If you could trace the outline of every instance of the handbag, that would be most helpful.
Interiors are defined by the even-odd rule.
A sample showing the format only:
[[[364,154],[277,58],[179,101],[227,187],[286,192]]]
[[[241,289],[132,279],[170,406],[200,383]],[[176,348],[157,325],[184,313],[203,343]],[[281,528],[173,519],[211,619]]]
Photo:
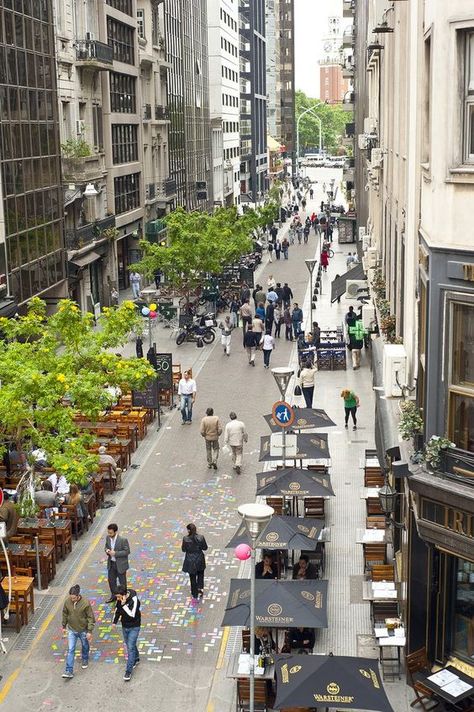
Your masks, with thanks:
[[[294,390],[294,396],[301,396],[302,394],[302,390],[300,385],[298,384],[296,384]]]

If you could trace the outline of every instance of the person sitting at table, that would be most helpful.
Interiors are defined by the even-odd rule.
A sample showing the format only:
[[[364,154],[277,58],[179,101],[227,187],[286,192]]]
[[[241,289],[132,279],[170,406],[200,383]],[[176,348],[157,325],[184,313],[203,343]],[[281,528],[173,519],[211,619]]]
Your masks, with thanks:
[[[316,569],[313,565],[309,563],[309,557],[305,554],[301,554],[298,562],[294,565],[293,570],[293,579],[308,580],[317,578],[317,573]]]
[[[48,466],[46,451],[39,447],[35,447],[31,452],[31,455],[34,461],[35,466],[38,470]]]
[[[0,507],[0,522],[5,522],[6,526],[6,538],[7,540],[16,534],[19,516],[14,503],[10,499],[10,495],[3,489],[4,499],[3,503]]]
[[[300,653],[308,654],[313,650],[315,642],[315,634],[314,629],[302,627],[297,628],[290,628],[289,631],[290,651],[295,649]]]
[[[261,655],[269,654],[276,649],[275,641],[273,639],[269,628],[261,627],[255,627],[254,651],[255,655]]]
[[[74,505],[76,509],[77,516],[80,518],[87,519],[89,515],[88,510],[78,486],[75,484],[71,484],[69,493],[66,497],[65,503],[69,505]]]
[[[70,489],[69,484],[66,479],[64,475],[57,475],[56,473],[52,473],[48,478],[52,485],[53,491],[56,494],[62,497],[68,494]]]
[[[274,563],[272,554],[267,553],[263,555],[263,560],[257,563],[255,567],[255,575],[256,579],[274,579],[278,578],[278,569],[276,564]]]
[[[102,465],[107,464],[111,466],[112,473],[112,477],[116,480],[116,490],[122,490],[122,478],[121,480],[122,470],[117,465],[117,463],[113,456],[107,453],[105,445],[101,445],[98,450],[99,458],[99,464]]]
[[[58,500],[57,495],[53,492],[53,488],[52,484],[49,480],[45,480],[42,484],[42,488],[34,493],[34,499],[36,504],[46,506],[50,508],[57,507],[58,505]],[[47,515],[51,514],[47,511]]]

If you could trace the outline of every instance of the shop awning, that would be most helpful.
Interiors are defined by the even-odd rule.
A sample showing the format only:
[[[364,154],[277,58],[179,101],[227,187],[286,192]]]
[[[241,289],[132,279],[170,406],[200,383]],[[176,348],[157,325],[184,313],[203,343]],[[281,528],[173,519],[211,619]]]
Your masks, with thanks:
[[[92,251],[84,255],[75,257],[69,261],[78,267],[82,268],[96,261],[102,257],[96,252]]]
[[[399,433],[395,418],[391,410],[390,403],[384,396],[383,387],[383,340],[379,337],[372,340],[372,358],[373,384],[376,396],[375,411],[375,440],[377,455],[380,465],[383,469],[387,469],[387,465],[386,460],[387,456],[396,461],[401,459],[399,444]]]
[[[274,515],[269,523],[257,539],[256,546],[268,550],[316,550],[320,533],[325,526],[324,520],[312,518],[284,516]],[[233,548],[242,543],[252,545],[245,522],[243,522],[225,548]]]
[[[349,271],[333,280],[331,284],[331,302],[334,302],[346,292],[346,284],[347,280],[365,280],[365,274],[362,264],[358,264]]]

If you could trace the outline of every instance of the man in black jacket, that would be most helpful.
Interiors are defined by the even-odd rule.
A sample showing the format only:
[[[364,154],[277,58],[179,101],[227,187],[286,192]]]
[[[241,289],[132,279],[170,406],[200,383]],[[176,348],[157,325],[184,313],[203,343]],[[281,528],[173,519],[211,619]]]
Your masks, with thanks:
[[[285,307],[288,307],[292,298],[293,298],[293,294],[291,289],[288,285],[288,283],[284,283],[284,285],[282,289],[283,291],[282,298],[283,296],[283,303]]]
[[[141,621],[140,602],[136,592],[132,589],[128,589],[124,586],[119,586],[117,590],[116,599],[116,606],[113,623],[116,624],[121,620],[124,643],[127,650],[127,661],[126,670],[123,679],[128,682],[131,678],[133,669],[139,664],[140,660],[137,645],[137,641],[140,631]]]
[[[248,357],[248,361],[250,365],[255,366],[255,361],[256,349],[260,341],[261,335],[253,331],[252,325],[250,325],[245,333],[244,338],[244,346],[246,349]]]

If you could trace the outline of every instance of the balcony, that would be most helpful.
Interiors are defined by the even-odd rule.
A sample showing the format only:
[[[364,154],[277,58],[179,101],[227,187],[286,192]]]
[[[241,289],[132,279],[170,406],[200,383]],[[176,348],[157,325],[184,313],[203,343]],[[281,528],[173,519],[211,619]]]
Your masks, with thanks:
[[[167,203],[172,202],[176,196],[177,190],[176,180],[170,179],[164,179],[166,180],[159,181],[156,185],[156,195],[159,201],[164,204],[165,207]]]
[[[351,27],[346,28],[343,34],[342,43],[343,48],[350,48],[354,45],[355,41],[355,31],[352,25]]]
[[[115,214],[96,221],[92,223],[88,223],[74,229],[65,229],[65,245],[67,250],[78,250],[104,238],[100,235],[106,229],[115,227]]]
[[[355,0],[343,0],[343,17],[346,18],[352,18],[354,17],[355,9]]]
[[[143,121],[151,121],[152,115],[151,104],[145,104],[143,107]]]
[[[145,236],[148,242],[157,243],[160,235],[160,240],[164,238],[164,234],[166,230],[166,223],[162,220],[157,219],[157,220],[150,221],[145,224]]]
[[[169,107],[167,106],[159,105],[155,105],[155,120],[158,121],[168,121],[170,120],[169,111]]]
[[[75,158],[70,158],[62,157],[62,170],[64,181],[68,183],[83,184],[96,181],[102,178],[105,172],[104,163],[104,159],[102,154],[95,154],[90,156]]]
[[[107,44],[94,40],[79,40],[76,44],[76,58],[77,66],[84,68],[88,68],[99,71],[104,70],[109,70],[113,63],[113,48]]]
[[[355,70],[355,66],[349,61],[347,61],[343,64],[342,69],[342,75],[343,79],[347,79],[352,80],[354,76]]]
[[[344,96],[343,101],[341,105],[342,110],[349,112],[353,112],[354,111],[355,101],[355,92],[349,91]]]
[[[154,202],[156,199],[156,187],[155,183],[150,183],[145,185],[145,202],[148,203]]]

